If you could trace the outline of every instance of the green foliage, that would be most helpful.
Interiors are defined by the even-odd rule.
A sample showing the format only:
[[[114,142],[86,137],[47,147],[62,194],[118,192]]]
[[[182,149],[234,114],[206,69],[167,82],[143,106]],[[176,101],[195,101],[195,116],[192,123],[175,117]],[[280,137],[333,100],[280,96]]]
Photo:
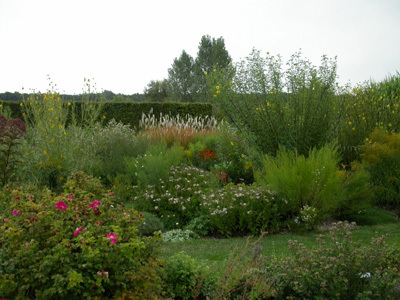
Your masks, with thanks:
[[[167,80],[164,79],[163,81],[156,81],[152,80],[147,86],[144,91],[145,99],[146,101],[155,102],[163,102],[167,100],[168,94],[167,92],[168,88],[168,84]]]
[[[143,212],[141,213],[144,220],[139,226],[139,235],[144,236],[151,236],[156,232],[165,230],[164,229],[164,225],[160,219],[156,216],[153,214],[147,212]]]
[[[339,222],[332,227],[328,235],[322,236],[318,242],[319,246],[315,249],[309,250],[302,244],[295,241],[290,241],[289,246],[293,254],[279,263],[274,260],[266,263],[266,270],[270,277],[266,277],[267,282],[271,283],[274,290],[274,299],[397,299],[399,295],[398,286],[398,281],[400,277],[399,268],[399,253],[391,250],[384,241],[383,237],[376,237],[369,247],[362,247],[357,243],[351,241],[351,230],[355,224],[343,223]]]
[[[187,255],[183,251],[170,257],[165,264],[163,277],[166,291],[168,296],[174,299],[195,299],[199,297],[205,298],[210,296],[215,287],[215,282],[210,269],[207,267],[203,266]]]
[[[380,82],[376,83],[371,81],[350,90],[349,89],[342,91],[340,105],[335,107],[337,114],[340,118],[337,136],[339,141],[340,149],[345,163],[358,159],[362,152],[365,139],[376,129],[391,132],[399,132],[400,128],[400,73],[391,76]]]
[[[367,169],[371,175],[371,180],[374,187],[375,193],[374,203],[380,206],[395,209],[400,212],[400,134],[390,133],[380,130],[374,130],[370,136],[364,146],[364,151],[361,155],[363,164],[365,164]]]
[[[264,166],[262,170],[257,172],[256,177],[259,183],[277,192],[281,197],[280,204],[278,210],[285,218],[294,218],[294,221],[298,223],[299,219],[296,219],[307,206],[317,210],[313,222],[317,222],[322,219],[327,217],[338,216],[345,213],[352,212],[357,209],[368,204],[368,198],[364,199],[362,198],[368,195],[368,174],[360,170],[359,173],[345,175],[338,170],[340,158],[336,149],[336,147],[328,144],[318,150],[315,148],[309,152],[308,158],[293,151],[288,151],[282,147],[278,152],[276,158],[271,157],[267,155],[264,158]]]
[[[170,168],[166,179],[160,179],[157,184],[143,187],[139,186],[134,187],[133,193],[136,195],[133,200],[133,204],[139,211],[147,211],[157,215],[161,218],[167,229],[175,229],[184,227],[194,218],[202,215],[205,208],[202,204],[202,198],[204,193],[209,189],[218,186],[217,178],[211,173],[194,167],[182,165]]]
[[[216,233],[221,234],[225,236],[229,236],[241,234],[253,234],[258,235],[265,231],[274,232],[278,230],[282,224],[281,217],[282,213],[278,209],[279,200],[274,192],[267,190],[256,185],[248,186],[243,184],[237,185],[230,184],[218,189],[210,189],[206,191],[202,197],[203,202],[202,205],[209,216],[212,228]]]
[[[307,155],[310,148],[323,146],[327,141],[331,141],[334,136],[336,123],[333,107],[335,102],[336,61],[323,56],[320,67],[313,66],[307,59],[302,57],[301,52],[294,54],[289,61],[287,71],[282,71],[282,58],[269,55],[262,57],[259,51],[253,50],[249,57],[231,67],[217,70],[208,75],[209,88],[214,97],[216,104],[226,117],[239,132],[243,134],[249,144],[264,153],[274,156],[280,144],[289,149],[297,149],[298,153]]]
[[[204,236],[208,235],[211,232],[212,228],[211,221],[209,215],[204,214],[194,218],[190,220],[188,224],[183,228],[186,230],[190,230],[199,235]]]
[[[187,229],[184,230],[180,229],[173,229],[163,233],[161,236],[163,241],[166,242],[181,242],[185,241],[199,238],[200,237],[196,233],[191,230]]]
[[[131,179],[132,183],[139,184],[142,188],[151,185],[159,187],[162,181],[167,181],[169,171],[172,166],[178,166],[184,162],[185,154],[181,147],[179,145],[175,145],[168,149],[166,144],[162,142],[149,147],[144,155],[136,157],[129,157],[125,159],[125,164],[126,172]]]
[[[104,299],[123,297],[146,299],[154,298],[160,294],[160,279],[157,274],[158,266],[156,255],[158,246],[155,238],[140,238],[136,235],[142,219],[136,211],[117,205],[114,201],[113,194],[104,190],[99,181],[79,172],[67,180],[64,193],[58,194],[48,191],[20,189],[3,191],[7,205],[1,216],[0,237],[0,293],[2,297],[22,299],[36,299],[40,298],[53,299],[63,299],[100,297]]]
[[[3,186],[11,180],[14,176],[17,170],[17,164],[21,162],[19,161],[21,154],[19,148],[20,143],[19,139],[26,133],[26,127],[24,122],[18,119],[7,120],[4,116],[0,115],[0,185]]]

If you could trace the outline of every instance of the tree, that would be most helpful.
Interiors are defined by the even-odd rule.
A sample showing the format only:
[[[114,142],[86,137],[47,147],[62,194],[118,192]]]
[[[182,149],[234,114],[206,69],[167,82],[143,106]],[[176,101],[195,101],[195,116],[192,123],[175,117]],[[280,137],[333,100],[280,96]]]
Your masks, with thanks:
[[[198,49],[197,57],[195,61],[194,69],[196,80],[197,88],[196,101],[206,101],[209,94],[206,80],[205,75],[211,72],[216,68],[226,68],[232,61],[231,57],[225,47],[225,43],[223,38],[221,37],[217,39],[212,38],[208,35],[204,35],[201,40]]]
[[[168,79],[168,90],[171,100],[175,101],[184,102],[193,102],[194,100],[195,85],[194,74],[194,61],[192,57],[184,50],[183,51],[179,58],[175,58],[173,62],[172,66],[168,71],[169,76]]]
[[[168,91],[167,93],[168,87],[168,83],[166,79],[165,79],[161,81],[159,80],[154,80],[150,81],[150,82],[144,90],[145,100],[145,101],[149,101],[156,102],[154,101],[162,102],[166,100],[168,96]]]

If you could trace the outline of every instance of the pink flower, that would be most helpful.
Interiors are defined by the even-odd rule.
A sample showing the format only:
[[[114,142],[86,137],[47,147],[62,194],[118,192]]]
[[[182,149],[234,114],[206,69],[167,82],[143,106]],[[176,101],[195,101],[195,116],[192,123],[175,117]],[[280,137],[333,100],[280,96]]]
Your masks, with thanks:
[[[100,206],[101,203],[97,200],[94,200],[92,204],[90,204],[90,208],[94,208],[98,206]]]
[[[78,227],[74,233],[74,236],[80,235],[79,234],[82,229],[82,227],[79,227],[79,229]]]
[[[107,235],[107,238],[112,242],[110,243],[114,244],[116,243],[117,235],[118,234],[110,233]]]
[[[96,209],[94,209],[93,212],[95,215],[100,214],[100,211]]]
[[[74,193],[69,193],[71,194],[67,195],[67,200],[70,201],[74,200],[75,198],[75,197]]]
[[[61,210],[65,210],[67,209],[67,205],[62,201],[56,203],[56,208]]]
[[[14,215],[21,215],[21,212],[19,210],[15,209],[14,209],[12,213]]]

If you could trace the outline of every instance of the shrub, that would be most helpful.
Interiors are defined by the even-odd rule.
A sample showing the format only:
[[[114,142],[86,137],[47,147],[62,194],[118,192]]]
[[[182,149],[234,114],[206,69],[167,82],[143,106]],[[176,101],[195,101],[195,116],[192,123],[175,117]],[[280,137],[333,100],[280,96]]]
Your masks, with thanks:
[[[144,220],[139,226],[139,235],[142,236],[151,236],[156,232],[165,230],[164,229],[164,225],[160,219],[156,216],[150,213],[146,212],[141,212],[142,216]]]
[[[248,186],[242,184],[238,185],[229,184],[219,189],[210,189],[202,195],[202,205],[210,217],[210,221],[213,230],[217,233],[227,236],[242,234],[260,234],[265,231],[273,232],[278,230],[282,224],[281,217],[277,204],[280,201],[274,197],[278,197],[275,193],[256,185]]]
[[[26,127],[24,122],[18,119],[7,120],[4,116],[0,115],[0,185],[3,186],[15,175],[21,154],[19,148],[20,143],[19,139],[26,133]]]
[[[400,134],[390,133],[380,130],[375,130],[367,140],[364,146],[364,153],[361,155],[362,161],[371,175],[371,180],[374,187],[375,195],[374,200],[375,204],[383,207],[395,209],[400,212]]]
[[[198,298],[205,299],[210,297],[215,288],[215,276],[212,275],[211,270],[207,267],[203,266],[187,255],[183,252],[179,252],[169,258],[165,264],[163,276],[165,288],[168,296],[174,299],[196,299]]]
[[[183,163],[185,158],[185,154],[183,150],[179,145],[175,145],[169,149],[163,141],[159,143],[149,147],[144,155],[136,157],[127,157],[125,160],[125,170],[127,175],[133,184],[138,184],[143,187],[145,186],[152,185],[159,186],[161,181],[167,181],[169,169],[173,166],[177,166]]]
[[[257,172],[256,177],[259,183],[277,192],[280,196],[280,201],[278,211],[285,218],[292,219],[299,221],[298,216],[303,213],[306,207],[310,211],[314,211],[313,221],[314,225],[320,220],[327,217],[336,217],[368,205],[368,200],[361,197],[368,195],[368,175],[360,169],[359,173],[351,174],[339,173],[338,166],[340,159],[335,146],[327,145],[318,150],[315,148],[309,152],[308,158],[293,151],[287,151],[284,147],[278,151],[276,159],[265,155],[263,170]],[[304,224],[308,226],[312,224]]]
[[[188,229],[183,230],[181,229],[174,229],[166,232],[161,235],[163,241],[166,242],[181,242],[185,241],[199,238],[199,236],[194,232]]]
[[[190,166],[180,165],[169,169],[168,177],[165,179],[160,179],[157,185],[135,186],[133,190],[134,195],[133,204],[138,210],[151,212],[161,218],[167,229],[172,229],[181,228],[188,224],[192,219],[203,214],[204,208],[202,204],[201,196],[205,193],[206,190],[217,186],[218,182],[216,178],[212,173]]]
[[[264,57],[258,50],[253,50],[247,58],[225,69],[218,70],[207,76],[210,92],[214,97],[217,106],[236,129],[245,137],[248,144],[265,154],[274,155],[281,144],[291,150],[296,149],[300,154],[307,155],[310,148],[322,146],[334,137],[337,116],[333,110],[336,100],[335,92],[336,88],[336,59],[329,59],[323,55],[319,68],[315,66],[299,52],[294,54],[287,63],[288,67],[284,72],[280,56],[273,56],[268,54]]]
[[[137,237],[138,227],[142,220],[137,212],[115,204],[113,194],[102,189],[99,181],[80,173],[68,179],[64,193],[57,195],[49,191],[40,191],[32,192],[21,189],[2,191],[7,202],[6,209],[1,213],[0,240],[0,292],[1,297],[31,299],[43,298],[50,299],[62,299],[99,297],[106,299],[121,297],[147,299],[153,298],[160,294],[160,280],[157,274],[158,266],[156,255],[158,246],[155,238],[141,238]]]
[[[376,237],[369,247],[362,247],[357,243],[351,241],[351,230],[354,224],[340,222],[335,224],[327,235],[320,237],[318,242],[319,246],[315,249],[310,250],[296,241],[289,241],[289,246],[293,254],[279,263],[274,260],[266,263],[266,272],[272,276],[266,279],[272,286],[275,291],[275,299],[397,299],[399,295],[398,289],[400,276],[399,267],[399,252],[393,252],[385,243],[383,237]]]

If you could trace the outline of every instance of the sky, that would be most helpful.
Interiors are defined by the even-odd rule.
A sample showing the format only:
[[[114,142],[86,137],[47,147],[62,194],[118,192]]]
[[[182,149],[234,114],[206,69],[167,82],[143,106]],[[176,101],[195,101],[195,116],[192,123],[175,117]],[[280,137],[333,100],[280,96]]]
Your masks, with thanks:
[[[0,0],[0,92],[29,92],[36,91],[47,92],[52,81],[58,93],[81,94],[84,86],[84,78],[89,78],[99,92],[105,90],[125,94],[141,93],[151,80],[161,80],[168,77],[168,69],[183,50],[196,57],[201,37],[206,34],[214,38],[224,37],[226,48],[235,63],[249,55],[253,48],[274,55],[281,55],[284,62],[288,61],[291,55],[300,50],[313,64],[318,66],[322,55],[337,57],[339,81],[341,85],[348,83],[354,85],[370,80],[379,81],[400,71],[400,0],[203,0],[199,1],[179,0]]]

